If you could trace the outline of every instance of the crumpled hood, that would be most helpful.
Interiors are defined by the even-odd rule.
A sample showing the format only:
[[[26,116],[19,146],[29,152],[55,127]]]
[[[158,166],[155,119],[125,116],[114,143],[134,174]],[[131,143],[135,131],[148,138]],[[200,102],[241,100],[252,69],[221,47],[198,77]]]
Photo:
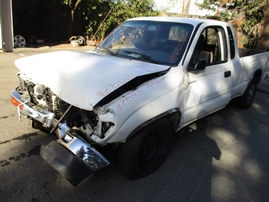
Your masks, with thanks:
[[[166,70],[170,67],[121,58],[113,56],[97,54],[93,52],[84,53],[80,52],[62,51],[57,52],[46,53],[19,59],[15,61],[15,64],[21,72],[25,73],[29,77],[35,82],[47,86],[58,96],[63,100],[77,107],[88,110],[92,110],[95,105],[109,94],[120,87],[138,76],[150,74]]]

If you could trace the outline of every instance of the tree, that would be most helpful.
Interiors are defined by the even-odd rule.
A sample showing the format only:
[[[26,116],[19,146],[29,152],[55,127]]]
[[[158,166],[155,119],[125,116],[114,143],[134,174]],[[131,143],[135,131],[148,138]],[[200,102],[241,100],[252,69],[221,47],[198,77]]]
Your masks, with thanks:
[[[261,38],[266,39],[264,38],[268,38],[268,35],[266,36],[265,28],[267,24],[269,19],[268,2],[268,1],[261,0],[251,1],[237,1],[237,6],[233,9],[239,15],[236,15],[242,18],[240,25],[240,31],[242,34],[241,41],[243,41],[242,47],[247,48],[252,48],[267,49],[268,47],[266,48],[261,46]],[[262,43],[265,43],[264,39]]]
[[[268,9],[269,1],[259,0],[251,1],[253,0],[237,0],[233,2],[227,0],[218,1],[220,4],[219,8],[226,8],[219,11],[215,17],[216,18],[223,21],[230,21],[233,25],[237,33],[238,43],[239,43],[239,47],[244,48],[251,48],[268,49],[261,44],[269,44],[266,42],[269,37],[268,30],[269,30],[268,26],[269,18],[269,11]],[[214,1],[206,1],[206,3],[202,4],[201,7],[209,9],[212,5],[217,3]]]
[[[17,34],[23,35],[26,37],[47,39],[54,40],[67,41],[72,36],[94,36],[98,40],[102,40],[108,32],[112,30],[116,26],[128,18],[132,17],[143,16],[156,15],[159,13],[153,9],[154,5],[154,0],[23,0],[25,1],[17,0],[13,0],[14,30]]]
[[[68,14],[69,18],[69,36],[72,36],[73,34],[74,17],[75,13],[78,8],[79,3],[80,5],[81,0],[64,0],[64,2],[62,2],[68,6],[69,16]]]
[[[154,16],[158,15],[158,11],[154,11],[154,0],[119,0],[115,2],[113,1],[100,1],[98,5],[96,4],[95,10],[98,15],[96,15],[93,22],[91,17],[91,21],[88,21],[87,34],[94,35],[95,39],[99,40],[103,40],[104,37],[118,25],[124,21],[129,18],[135,17],[148,16]],[[98,32],[93,32],[94,30],[98,30]]]

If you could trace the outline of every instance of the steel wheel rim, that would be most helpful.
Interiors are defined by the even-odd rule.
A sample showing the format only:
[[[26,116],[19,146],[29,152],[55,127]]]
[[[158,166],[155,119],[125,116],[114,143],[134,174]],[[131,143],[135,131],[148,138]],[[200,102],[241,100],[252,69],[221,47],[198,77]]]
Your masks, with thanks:
[[[26,45],[26,41],[24,37],[20,35],[16,35],[14,38],[14,46],[16,47],[20,47],[21,48],[25,46]]]

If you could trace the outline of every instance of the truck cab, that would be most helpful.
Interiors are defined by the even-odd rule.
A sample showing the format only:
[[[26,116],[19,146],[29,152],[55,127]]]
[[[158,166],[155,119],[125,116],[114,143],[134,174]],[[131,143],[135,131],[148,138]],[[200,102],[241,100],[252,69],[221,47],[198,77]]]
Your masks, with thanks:
[[[97,145],[104,146],[113,145],[118,151],[119,166],[124,176],[129,179],[136,179],[147,176],[161,167],[168,155],[174,133],[191,123],[218,110],[223,108],[232,100],[241,108],[246,109],[250,107],[255,95],[257,84],[266,77],[269,69],[268,52],[252,51],[243,51],[238,49],[235,34],[232,27],[229,23],[212,20],[169,17],[144,17],[130,19],[124,22],[112,31],[94,50],[82,53],[67,51],[63,51],[41,54],[20,59],[15,62],[19,70],[18,76],[19,84],[17,88],[12,91],[11,101],[17,108],[19,115],[24,115],[32,121],[32,126],[55,135],[57,140],[41,147],[40,153],[44,160],[66,178],[74,185],[80,183],[85,177],[109,164],[108,160],[91,145]]]

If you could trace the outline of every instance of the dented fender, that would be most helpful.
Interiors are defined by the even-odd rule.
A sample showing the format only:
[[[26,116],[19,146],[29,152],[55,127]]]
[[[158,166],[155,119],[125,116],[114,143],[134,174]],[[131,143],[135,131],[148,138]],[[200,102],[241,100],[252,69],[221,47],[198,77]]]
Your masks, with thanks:
[[[183,75],[181,72],[182,78],[178,76],[181,73],[176,69],[171,69],[168,73],[162,76],[149,81],[144,84],[138,88],[134,91],[127,93],[118,98],[108,105],[109,109],[113,110],[116,115],[115,118],[115,125],[114,132],[106,141],[106,143],[120,142],[125,141],[133,130],[137,127],[148,121],[154,117],[158,117],[159,115],[164,113],[172,109],[178,108],[180,100],[184,100],[184,93],[182,93],[184,90],[183,80]],[[161,106],[160,103],[164,103]],[[178,109],[180,111],[184,109]]]

